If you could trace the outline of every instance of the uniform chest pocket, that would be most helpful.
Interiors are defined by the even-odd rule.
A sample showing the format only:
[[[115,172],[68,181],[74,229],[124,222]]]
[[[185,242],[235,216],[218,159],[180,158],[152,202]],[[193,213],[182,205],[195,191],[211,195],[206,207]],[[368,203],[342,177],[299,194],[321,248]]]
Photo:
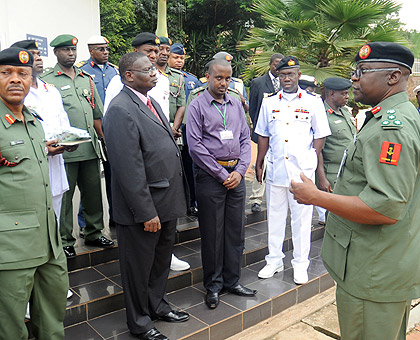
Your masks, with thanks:
[[[22,181],[26,179],[29,179],[32,171],[31,157],[28,151],[28,148],[32,148],[32,146],[28,146],[24,144],[20,144],[22,145],[17,145],[13,146],[5,147],[1,149],[2,155],[10,162],[14,162],[19,164],[13,167],[10,167],[11,172],[13,181]]]

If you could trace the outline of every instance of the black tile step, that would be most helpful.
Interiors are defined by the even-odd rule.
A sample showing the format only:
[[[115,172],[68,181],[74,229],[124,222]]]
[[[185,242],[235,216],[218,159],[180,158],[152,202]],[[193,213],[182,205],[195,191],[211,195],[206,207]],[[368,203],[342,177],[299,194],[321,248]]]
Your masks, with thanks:
[[[104,314],[124,308],[123,293],[118,259],[103,263],[99,263],[91,266],[69,272],[70,287],[74,294],[68,301],[65,322],[65,327],[92,319]],[[175,247],[174,253],[182,259],[187,261],[191,266],[190,270],[179,272],[170,271],[167,287],[167,292],[169,293],[192,286],[202,284],[202,272],[200,246],[200,239],[181,243]],[[267,240],[267,222],[263,221],[248,225],[245,230],[245,248],[242,260],[242,266],[247,268],[263,260],[268,251]],[[312,240],[314,245],[321,241],[324,233],[324,227],[314,226],[312,230]],[[283,248],[285,252],[293,249],[290,233],[290,226],[286,230],[286,237]],[[319,256],[315,245],[311,251],[311,257]]]
[[[323,291],[333,286],[334,282],[326,271],[320,258],[322,238],[312,242],[310,258],[311,262],[309,269],[309,282],[304,285],[296,285],[293,281],[293,271],[291,267],[292,250],[285,252],[286,256],[284,260],[285,271],[275,274],[272,278],[263,280],[257,277],[258,271],[265,265],[265,261],[260,261],[242,268],[241,282],[247,287],[258,290],[257,296],[249,298],[228,294],[221,295],[221,301],[216,310],[209,310],[204,303],[205,292],[201,284],[196,284],[168,293],[168,300],[174,308],[184,310],[190,313],[190,320],[180,324],[166,323],[162,321],[156,321],[155,326],[164,334],[172,340],[178,339],[191,340],[211,339],[212,340],[225,339]],[[90,317],[82,322],[66,327],[65,331],[67,340],[108,339],[120,340],[136,338],[130,334],[126,325],[125,310],[123,307],[110,312],[105,308],[103,315]],[[115,275],[115,264],[108,264],[96,270],[102,270],[102,274]],[[93,278],[98,278],[92,271],[89,275]],[[72,279],[74,283],[76,279]]]
[[[80,269],[119,259],[118,258],[118,251],[117,247],[106,249],[97,248],[84,245],[84,240],[80,237],[79,232],[75,228],[76,240],[75,249],[77,254],[76,258],[68,259],[68,268],[69,272]],[[185,216],[178,219],[177,232],[176,234],[175,245],[190,241],[196,240],[200,238],[200,234],[198,226],[198,222],[197,217]],[[246,209],[246,215],[245,226],[266,220],[266,210],[264,209],[260,212],[256,213],[252,213],[250,209]],[[112,227],[106,236],[112,238],[116,243],[116,229]]]

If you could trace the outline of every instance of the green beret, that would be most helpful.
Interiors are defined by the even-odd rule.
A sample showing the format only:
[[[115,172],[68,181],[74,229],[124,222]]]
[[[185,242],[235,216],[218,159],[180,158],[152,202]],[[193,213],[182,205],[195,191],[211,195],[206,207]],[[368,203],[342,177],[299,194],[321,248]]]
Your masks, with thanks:
[[[36,40],[24,40],[16,42],[9,47],[17,47],[29,50],[38,50],[38,44]]]
[[[160,43],[160,45],[170,45],[168,46],[172,45],[172,43],[171,39],[170,39],[166,37],[159,37]]]
[[[351,81],[348,79],[341,78],[337,77],[332,77],[325,79],[323,83],[324,87],[333,90],[345,90],[349,89],[352,85]]]
[[[286,56],[280,61],[276,68],[278,70],[282,69],[299,68],[299,62],[297,58],[293,56]]]
[[[76,46],[78,42],[78,40],[75,36],[67,34],[57,36],[54,40],[51,41],[50,46],[53,47],[61,47]]]
[[[403,46],[396,43],[390,42],[372,42],[362,46],[355,58],[356,63],[367,62],[379,62],[392,63],[400,65],[405,67],[409,69],[411,73],[414,60],[414,56],[412,52],[407,48]]]
[[[147,32],[144,32],[140,33],[133,39],[132,44],[133,47],[136,47],[147,44],[150,45],[158,45],[160,44],[160,40],[159,39],[155,34]]]
[[[0,52],[0,65],[21,66],[31,67],[32,69],[34,59],[32,55],[28,50],[17,47],[11,47],[6,49],[5,49]]]

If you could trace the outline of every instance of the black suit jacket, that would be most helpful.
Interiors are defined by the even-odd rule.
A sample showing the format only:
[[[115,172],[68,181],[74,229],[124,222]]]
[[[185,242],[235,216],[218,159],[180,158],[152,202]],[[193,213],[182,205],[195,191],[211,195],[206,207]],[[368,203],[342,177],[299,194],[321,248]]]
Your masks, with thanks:
[[[255,130],[258,119],[260,109],[264,95],[264,93],[274,93],[274,87],[271,79],[268,73],[252,80],[250,87],[249,98],[249,113],[253,124],[254,130]],[[251,137],[252,141],[256,143],[258,142],[258,135],[253,130]]]
[[[173,137],[171,129],[158,103],[151,99],[153,105],[162,120],[163,125],[149,108],[143,103],[133,91],[125,86],[120,93],[113,99],[103,120],[103,127],[112,174],[112,186],[113,218],[116,223],[124,225],[132,225],[145,222],[158,215],[162,223],[175,219],[185,214],[187,207],[184,177],[180,152]]]

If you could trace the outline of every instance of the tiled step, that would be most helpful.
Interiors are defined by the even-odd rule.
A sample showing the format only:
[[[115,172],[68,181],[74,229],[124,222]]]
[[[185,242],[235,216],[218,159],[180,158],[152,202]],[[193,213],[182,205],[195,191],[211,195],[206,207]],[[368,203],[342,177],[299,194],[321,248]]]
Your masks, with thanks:
[[[76,243],[75,248],[77,255],[76,257],[68,260],[68,268],[69,272],[80,269],[97,265],[118,259],[118,251],[117,247],[109,249],[100,249],[84,245],[84,241],[81,237],[80,239],[78,230],[75,227]],[[198,221],[196,217],[185,216],[178,219],[177,232],[176,234],[175,245],[186,242],[195,240],[200,238],[200,234],[198,226]],[[246,216],[245,225],[247,225],[266,220],[266,211],[264,208],[261,212],[253,213],[248,208],[246,211]],[[115,228],[111,228],[106,233],[106,235],[113,239],[116,243],[116,232]]]
[[[68,300],[67,313],[65,320],[65,327],[92,319],[104,314],[124,308],[123,293],[118,259],[72,271],[69,274],[70,286],[75,295]],[[174,253],[180,258],[187,261],[191,266],[190,270],[179,272],[170,272],[166,291],[169,293],[192,286],[200,284],[202,280],[201,255],[200,250],[201,244],[199,239],[181,243],[175,246]],[[262,260],[268,251],[267,244],[267,222],[263,221],[247,225],[245,229],[245,248],[242,260],[243,267],[248,267]],[[317,226],[312,228],[312,241],[321,240],[325,228]],[[290,236],[290,228],[287,227],[283,250],[288,251],[292,249],[292,244]]]
[[[264,260],[242,268],[241,282],[249,288],[258,290],[258,294],[253,298],[241,297],[230,294],[222,294],[219,306],[214,310],[209,310],[204,303],[205,292],[201,284],[196,284],[168,293],[169,302],[177,309],[181,309],[190,313],[190,320],[180,324],[167,323],[160,321],[154,322],[157,328],[171,339],[210,340],[225,339],[276,314],[333,286],[334,282],[327,273],[320,258],[322,239],[312,242],[310,258],[311,262],[308,272],[310,281],[306,284],[299,286],[294,284],[291,264],[292,250],[286,251],[285,266],[285,271],[275,274],[273,278],[264,280],[258,279],[257,273],[265,265]],[[89,315],[87,320],[66,328],[66,339],[91,340],[115,339],[113,340],[137,339],[129,333],[126,324],[125,311],[123,307],[112,312],[104,310],[101,316]],[[110,274],[109,280],[112,281],[114,263],[93,267],[94,271]]]

